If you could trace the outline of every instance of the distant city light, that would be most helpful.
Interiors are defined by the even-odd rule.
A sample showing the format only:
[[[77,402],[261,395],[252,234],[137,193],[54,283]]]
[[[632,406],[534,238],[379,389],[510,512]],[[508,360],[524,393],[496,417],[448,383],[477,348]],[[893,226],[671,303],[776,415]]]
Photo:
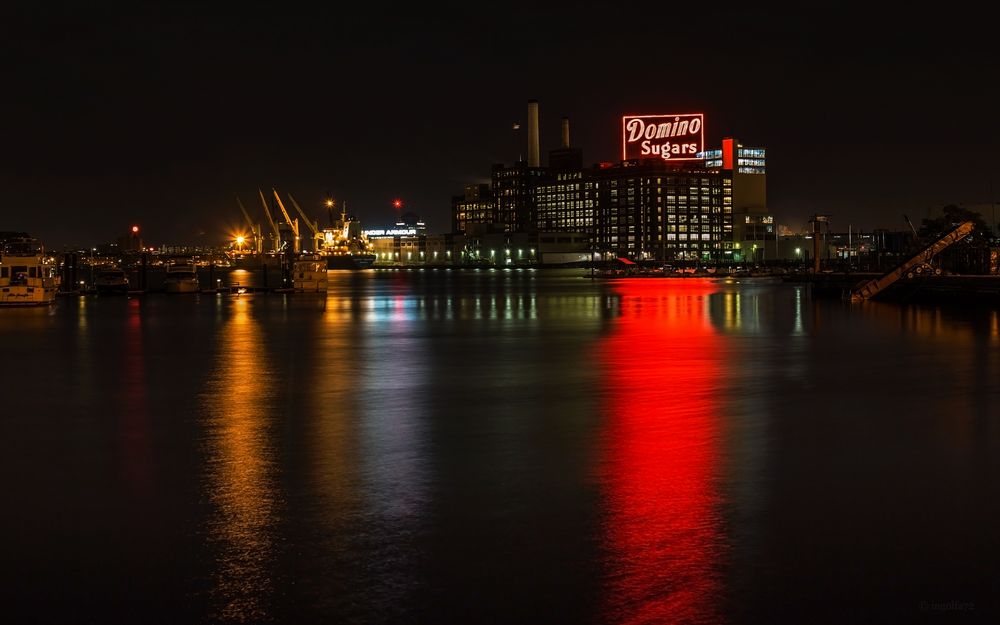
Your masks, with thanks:
[[[139,228],[137,225],[133,225],[131,229],[133,234],[135,234],[139,232]]]

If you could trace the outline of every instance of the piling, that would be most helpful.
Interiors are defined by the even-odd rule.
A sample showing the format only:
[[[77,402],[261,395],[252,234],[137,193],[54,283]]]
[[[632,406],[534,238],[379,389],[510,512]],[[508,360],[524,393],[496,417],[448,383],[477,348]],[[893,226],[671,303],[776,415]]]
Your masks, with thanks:
[[[77,291],[79,287],[78,282],[78,255],[72,252],[64,254],[63,261],[62,284],[60,289],[64,292],[73,292]]]

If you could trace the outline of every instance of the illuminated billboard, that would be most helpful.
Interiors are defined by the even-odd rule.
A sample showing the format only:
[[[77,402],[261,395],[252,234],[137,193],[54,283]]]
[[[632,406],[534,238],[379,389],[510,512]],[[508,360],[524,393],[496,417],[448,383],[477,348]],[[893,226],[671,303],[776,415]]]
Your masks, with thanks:
[[[699,156],[704,150],[704,114],[692,114],[644,115],[623,116],[622,136],[623,142],[623,160],[657,158],[661,158],[668,161],[680,161],[701,160]]]

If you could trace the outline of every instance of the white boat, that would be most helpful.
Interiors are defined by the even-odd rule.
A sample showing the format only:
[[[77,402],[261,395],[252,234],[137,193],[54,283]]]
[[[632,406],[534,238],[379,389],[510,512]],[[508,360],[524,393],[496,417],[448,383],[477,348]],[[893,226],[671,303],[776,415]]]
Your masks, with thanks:
[[[41,245],[29,237],[19,236],[0,241],[0,306],[18,306],[47,305],[54,302],[60,279],[54,259],[47,258]]]
[[[174,264],[167,267],[163,288],[166,293],[196,293],[200,291],[200,286],[195,267],[193,264]]]
[[[298,292],[326,292],[328,287],[327,262],[326,258],[315,255],[311,257],[303,257],[293,263],[292,273],[293,289]]]
[[[126,272],[120,269],[107,269],[99,272],[94,279],[94,287],[98,294],[108,295],[121,294],[127,294],[129,290],[129,282]]]

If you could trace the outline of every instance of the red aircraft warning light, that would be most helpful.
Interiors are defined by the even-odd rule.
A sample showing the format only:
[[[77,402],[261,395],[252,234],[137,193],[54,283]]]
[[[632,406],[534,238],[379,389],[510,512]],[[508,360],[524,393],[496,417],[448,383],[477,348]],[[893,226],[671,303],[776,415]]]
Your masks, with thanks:
[[[139,228],[137,225],[133,225],[131,229],[133,234],[137,234],[139,232]]]
[[[394,199],[392,203],[394,208],[396,209],[400,209],[403,205],[403,201],[402,200],[397,198],[398,199]]]

